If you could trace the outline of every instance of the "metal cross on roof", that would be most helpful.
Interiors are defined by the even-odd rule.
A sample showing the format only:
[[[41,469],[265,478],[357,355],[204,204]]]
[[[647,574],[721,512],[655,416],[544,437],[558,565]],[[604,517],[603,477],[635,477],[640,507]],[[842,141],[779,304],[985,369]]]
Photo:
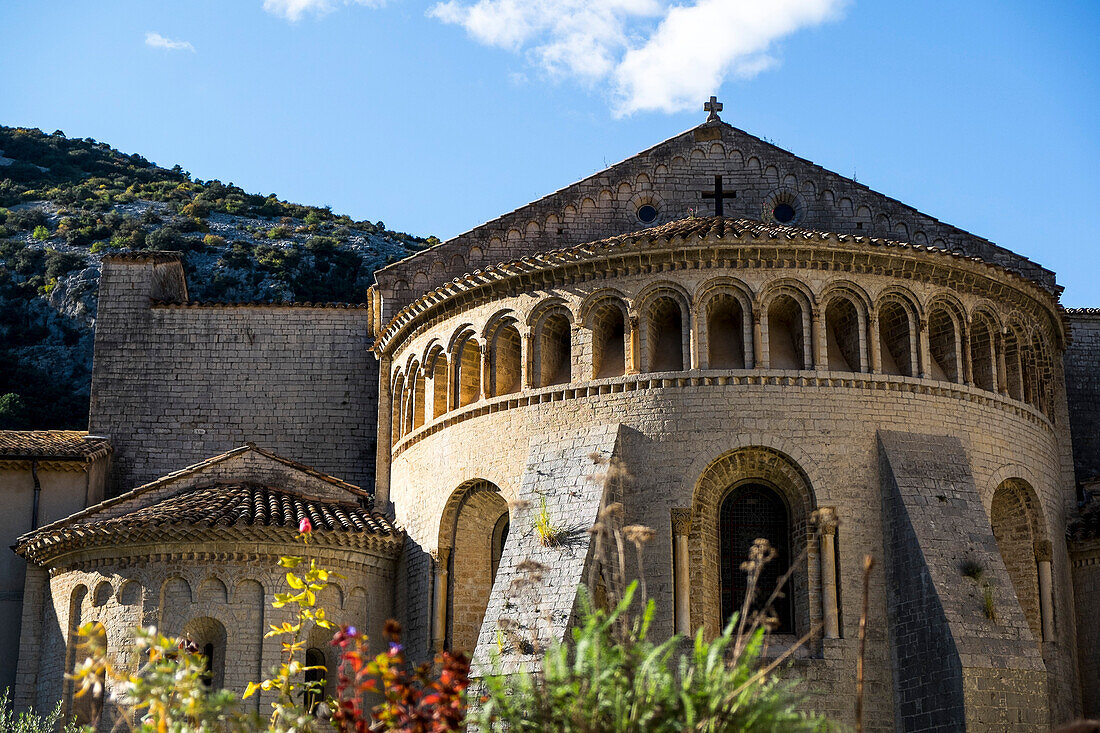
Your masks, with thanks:
[[[717,100],[717,96],[711,96],[709,101],[703,104],[704,111],[710,112],[706,122],[721,121],[717,113],[723,110],[723,104]]]

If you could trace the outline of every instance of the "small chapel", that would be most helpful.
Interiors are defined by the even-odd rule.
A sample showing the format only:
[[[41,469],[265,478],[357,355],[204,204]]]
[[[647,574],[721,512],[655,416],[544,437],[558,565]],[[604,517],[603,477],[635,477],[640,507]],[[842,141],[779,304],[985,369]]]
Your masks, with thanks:
[[[387,618],[402,621],[411,658],[450,648],[472,654],[475,673],[497,656],[507,669],[533,668],[539,656],[517,639],[562,640],[575,617],[578,590],[602,563],[589,531],[612,503],[627,522],[654,530],[643,556],[648,590],[656,605],[652,636],[717,635],[748,593],[740,567],[757,537],[777,551],[765,581],[790,573],[789,589],[776,605],[769,655],[795,650],[787,671],[804,684],[809,708],[851,724],[865,556],[875,559],[868,581],[865,728],[876,731],[1041,731],[1100,713],[1100,309],[1065,309],[1055,272],[723,122],[712,96],[705,121],[617,164],[378,271],[365,303],[229,303],[192,301],[179,254],[147,251],[106,256],[101,272],[88,431],[0,431],[0,485],[9,497],[0,598],[0,687],[11,686],[17,708],[53,708],[111,725],[111,696],[75,698],[65,676],[77,662],[77,627],[92,622],[116,664],[126,666],[134,627],[149,626],[191,639],[209,660],[212,686],[241,690],[276,662],[280,646],[263,632],[281,618],[270,602],[282,590],[278,556],[301,553],[294,537],[303,517],[315,528],[310,553],[344,577],[319,599],[335,622],[357,625],[379,641]],[[327,667],[331,693],[337,660],[322,628],[307,637],[309,663]],[[540,514],[569,535],[569,543],[541,543],[535,527]],[[517,583],[534,562],[542,572]]]

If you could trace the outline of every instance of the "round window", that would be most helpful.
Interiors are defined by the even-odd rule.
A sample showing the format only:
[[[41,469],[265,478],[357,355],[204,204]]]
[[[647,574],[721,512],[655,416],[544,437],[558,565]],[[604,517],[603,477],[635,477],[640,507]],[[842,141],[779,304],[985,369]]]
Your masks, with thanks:
[[[786,224],[794,220],[797,212],[791,204],[783,202],[776,205],[773,210],[773,216],[776,221],[783,224]]]
[[[647,204],[640,207],[637,212],[638,219],[645,223],[651,223],[656,220],[658,213],[657,209],[651,205]]]

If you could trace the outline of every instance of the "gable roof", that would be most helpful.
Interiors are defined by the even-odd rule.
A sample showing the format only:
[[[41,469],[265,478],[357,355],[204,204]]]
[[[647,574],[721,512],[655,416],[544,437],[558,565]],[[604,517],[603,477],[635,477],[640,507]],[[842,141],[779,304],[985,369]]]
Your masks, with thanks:
[[[326,498],[355,503],[372,503],[373,495],[359,487],[263,449],[250,442],[244,445],[166,475],[153,481],[84,509],[69,516],[39,528],[36,532],[52,531],[65,526],[78,524],[95,515],[103,515],[107,518],[128,514],[133,508],[147,505],[151,500],[149,494],[162,495],[179,493],[171,490],[172,485],[185,479],[199,477],[206,471],[233,458],[253,453],[311,478],[332,486],[337,493]]]
[[[18,461],[39,459],[91,461],[108,454],[112,449],[108,439],[97,436],[89,436],[88,431],[56,430],[34,430],[28,431],[0,430],[0,461]]]
[[[688,206],[709,209],[700,187],[711,185],[713,175],[725,175],[736,196],[728,205],[731,218],[761,219],[768,202],[777,194],[799,200],[805,211],[802,224],[812,229],[901,241],[958,251],[1018,272],[1051,291],[1057,290],[1053,273],[1023,257],[833,172],[721,121],[703,123],[577,182],[376,272],[377,324],[381,326],[416,297],[464,273],[473,272],[485,266],[639,230],[648,226],[636,218],[637,206],[654,202],[661,211],[657,224],[685,216]]]
[[[277,488],[247,483],[227,484],[218,483],[165,497],[117,516],[104,518],[95,512],[48,526],[18,538],[15,551],[32,563],[44,564],[66,552],[103,544],[200,540],[256,528],[267,530],[264,535],[274,539],[287,539],[296,534],[301,519],[308,517],[316,533],[332,532],[358,535],[359,543],[394,550],[405,536],[385,516],[352,503],[309,497],[294,489]]]

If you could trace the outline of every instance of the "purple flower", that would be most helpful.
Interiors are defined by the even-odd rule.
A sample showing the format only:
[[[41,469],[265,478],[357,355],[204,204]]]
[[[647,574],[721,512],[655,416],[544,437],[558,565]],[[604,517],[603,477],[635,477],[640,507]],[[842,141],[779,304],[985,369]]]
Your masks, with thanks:
[[[389,644],[389,656],[393,657],[403,652],[403,645],[394,641]]]

